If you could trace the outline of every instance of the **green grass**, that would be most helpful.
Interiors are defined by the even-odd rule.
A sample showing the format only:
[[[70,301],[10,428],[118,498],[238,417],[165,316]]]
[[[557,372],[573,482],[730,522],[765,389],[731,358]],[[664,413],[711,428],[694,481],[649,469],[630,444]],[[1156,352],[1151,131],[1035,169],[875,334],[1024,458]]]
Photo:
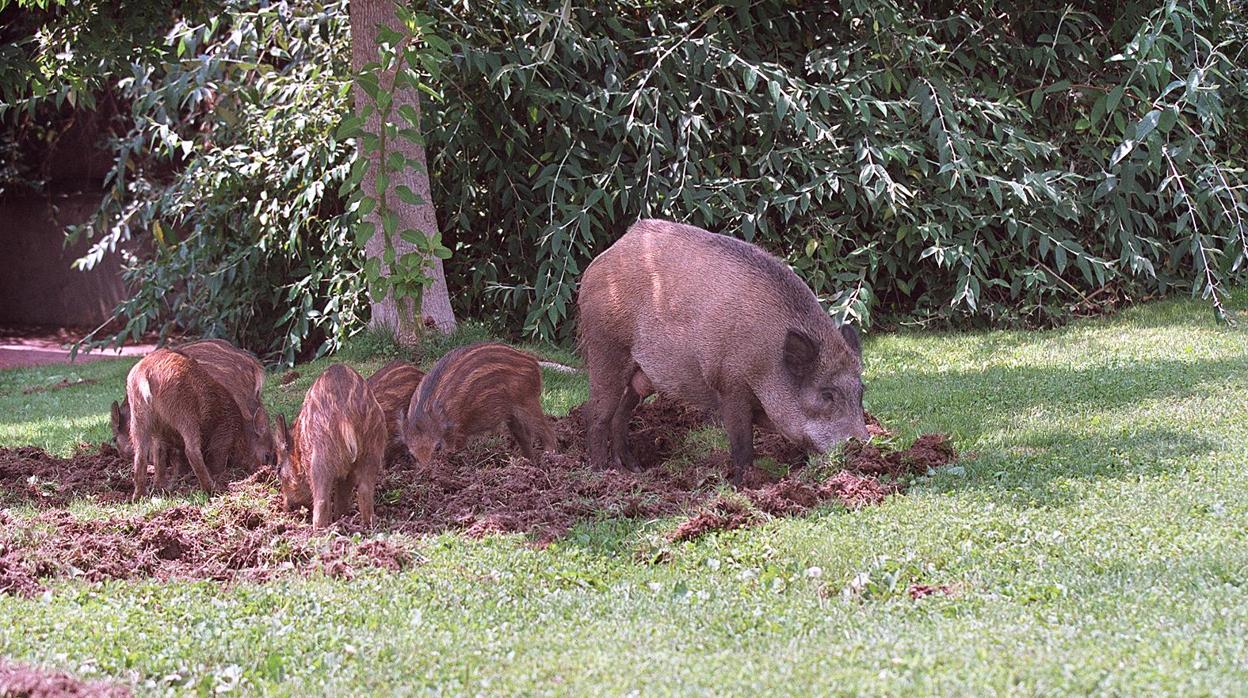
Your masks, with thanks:
[[[675,522],[612,520],[585,525],[546,549],[530,548],[520,536],[471,541],[450,533],[418,542],[422,563],[404,573],[371,572],[349,582],[317,577],[257,585],[57,582],[45,599],[0,598],[0,655],[122,679],[142,693],[238,691],[271,694],[558,694],[691,693],[792,695],[1243,694],[1248,679],[1248,330],[1213,325],[1206,305],[1174,300],[1054,331],[886,335],[866,343],[869,408],[906,440],[921,432],[947,431],[971,456],[878,507],[852,512],[834,508],[672,547],[668,563],[639,562]],[[19,388],[65,374],[65,368],[0,372],[0,445],[36,444],[65,453],[78,441],[105,438],[108,400],[120,392],[126,361],[72,369],[99,384],[24,396]],[[584,398],[583,377],[547,372],[546,407],[558,413]],[[269,384],[267,401],[291,412],[323,362],[317,362],[289,389]],[[904,591],[909,583],[954,584],[958,595],[912,601]],[[385,359],[352,358],[366,373]],[[1238,291],[1231,305],[1248,307],[1248,292]]]

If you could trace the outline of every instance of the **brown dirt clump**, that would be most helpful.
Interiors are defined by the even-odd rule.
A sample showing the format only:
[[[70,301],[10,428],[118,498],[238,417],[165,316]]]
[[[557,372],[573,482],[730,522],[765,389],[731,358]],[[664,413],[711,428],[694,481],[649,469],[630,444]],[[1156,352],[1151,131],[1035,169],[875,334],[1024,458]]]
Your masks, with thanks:
[[[295,370],[289,370],[282,374],[279,381],[280,385],[285,386],[290,384],[299,379],[301,374]]]
[[[846,447],[847,464],[850,469],[859,472],[897,476],[909,473],[920,473],[949,464],[957,460],[957,454],[947,436],[942,434],[926,434],[919,437],[909,448],[888,452],[882,451],[879,446],[869,443],[855,443]]]
[[[101,503],[117,503],[127,500],[133,491],[133,475],[131,463],[120,456],[112,444],[106,442],[96,445],[81,444],[71,458],[60,458],[35,447],[0,448],[0,504],[17,499],[42,508],[66,506],[72,499],[89,498]],[[188,468],[171,479],[169,493],[179,494],[198,490],[198,485]],[[229,468],[214,475],[218,482],[231,483],[245,480],[252,474],[244,469]]]
[[[946,584],[939,585],[917,584],[911,584],[906,591],[912,600],[918,600],[933,595],[942,595],[949,596],[954,594],[954,587]]]
[[[501,533],[527,534],[540,544],[550,543],[581,522],[612,518],[654,518],[695,511],[668,536],[673,540],[690,540],[708,532],[753,525],[770,517],[799,515],[832,500],[853,508],[876,504],[903,487],[876,477],[924,470],[949,461],[956,455],[944,436],[923,436],[909,449],[885,453],[873,443],[850,448],[846,470],[817,480],[803,453],[772,433],[759,433],[757,453],[787,467],[750,469],[745,485],[729,499],[715,494],[728,473],[728,455],[723,449],[705,450],[685,444],[689,431],[709,424],[705,415],[660,397],[640,406],[633,420],[632,438],[643,463],[653,464],[640,472],[598,471],[587,465],[582,408],[553,423],[559,447],[534,464],[516,454],[514,446],[501,437],[481,440],[458,452],[438,457],[428,468],[419,467],[404,453],[388,464],[377,492],[377,530],[410,534],[461,531],[472,537]],[[409,552],[381,538],[361,543],[334,531],[317,535],[304,516],[284,513],[271,473],[228,473],[232,491],[203,508],[183,503],[154,513],[99,520],[78,519],[62,509],[74,497],[93,497],[103,502],[124,501],[132,491],[129,468],[110,447],[61,460],[34,448],[0,449],[0,500],[17,496],[38,506],[38,514],[24,519],[0,511],[0,593],[31,595],[41,593],[43,580],[67,576],[91,581],[144,578],[262,581],[281,574],[318,570],[346,578],[362,567],[401,568],[409,562]],[[339,523],[336,531],[364,532],[354,517]],[[187,491],[196,489],[189,473],[181,479]]]
[[[104,444],[94,452],[83,448],[74,457],[66,459],[53,456],[36,447],[0,448],[0,503],[15,497],[41,507],[65,506],[72,498],[91,496],[107,502],[122,501],[131,493],[133,480],[130,467],[110,445]]]
[[[838,501],[850,509],[881,503],[888,495],[902,491],[898,485],[884,483],[874,477],[841,471],[821,482],[806,482],[793,475],[756,488],[742,490],[741,494],[745,501],[735,498],[716,497],[667,535],[669,541],[676,542],[692,540],[710,532],[731,530],[756,524],[770,517],[785,517],[803,514],[829,501]]]
[[[214,506],[205,508],[182,504],[149,514],[102,519],[80,519],[63,510],[49,510],[24,520],[0,511],[0,592],[28,596],[42,592],[41,580],[68,576],[93,581],[147,578],[264,581],[286,573],[318,570],[333,576],[349,578],[360,568],[373,567],[395,570],[405,567],[412,559],[407,550],[382,539],[359,544],[339,534],[319,534],[303,521],[282,511],[270,484],[256,478],[233,488],[235,496],[223,498]],[[244,501],[245,496],[267,498],[268,510],[258,509]]]
[[[929,434],[919,437],[910,448],[885,452],[872,443],[854,443],[846,447],[847,468],[820,482],[804,481],[797,470],[776,481],[760,485],[748,481],[742,494],[758,511],[773,517],[801,515],[828,501],[838,501],[852,509],[880,503],[889,495],[904,491],[901,483],[880,481],[877,476],[883,475],[896,478],[909,473],[924,473],[930,468],[939,467],[955,461],[958,455],[944,434]],[[733,529],[757,523],[762,517],[726,516],[716,508],[720,506],[719,500],[713,500],[708,508],[695,513],[668,536],[671,541],[690,540],[711,531]]]
[[[67,697],[90,698],[124,698],[132,695],[127,687],[100,682],[85,682],[63,672],[46,670],[19,664],[0,658],[0,698],[60,698]]]
[[[695,539],[712,531],[725,531],[748,526],[759,520],[759,514],[746,503],[734,498],[719,496],[712,500],[693,516],[683,522],[669,535],[669,539],[676,542]]]

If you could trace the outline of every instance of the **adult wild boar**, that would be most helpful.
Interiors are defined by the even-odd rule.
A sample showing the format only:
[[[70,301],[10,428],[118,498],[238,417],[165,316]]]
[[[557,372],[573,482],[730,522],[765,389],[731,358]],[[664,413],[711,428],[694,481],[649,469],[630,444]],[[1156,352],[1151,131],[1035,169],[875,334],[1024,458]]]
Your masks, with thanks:
[[[148,354],[132,368],[127,377],[127,396],[131,409],[129,434],[133,449],[135,499],[146,493],[148,464],[154,465],[157,488],[166,485],[166,467],[170,452],[178,450],[183,453],[204,490],[215,493],[217,487],[210,472],[222,470],[227,462],[253,466],[262,462],[267,456],[269,444],[261,442],[256,434],[268,432],[266,415],[262,411],[248,414],[242,412],[231,393],[211,376],[195,359],[171,350],[161,349]]]
[[[589,375],[588,444],[591,464],[636,469],[638,462],[628,442],[628,419],[640,399],[654,390],[719,413],[730,440],[733,482],[739,484],[753,460],[752,427],[756,421],[768,423],[785,437],[808,450],[823,451],[842,440],[867,437],[862,401],[861,354],[858,336],[850,326],[838,326],[821,307],[809,287],[783,263],[753,244],[686,225],[658,220],[641,220],[591,263],[582,276],[578,298],[580,344]]]
[[[375,488],[380,477],[387,436],[386,424],[381,408],[365,380],[354,370],[342,364],[334,364],[319,376],[309,390],[294,424],[289,429],[283,416],[278,415],[275,439],[279,479],[286,509],[290,511],[303,507],[311,508],[314,528],[322,528],[346,514],[351,494],[355,492],[362,523],[367,526],[373,523]]]

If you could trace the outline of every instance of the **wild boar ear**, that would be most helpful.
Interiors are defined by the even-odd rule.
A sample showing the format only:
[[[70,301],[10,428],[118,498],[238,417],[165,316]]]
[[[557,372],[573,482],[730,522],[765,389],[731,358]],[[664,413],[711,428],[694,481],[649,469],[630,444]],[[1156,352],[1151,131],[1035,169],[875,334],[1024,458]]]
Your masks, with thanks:
[[[810,337],[801,331],[790,329],[786,334],[783,352],[783,359],[786,369],[794,376],[800,378],[806,376],[813,370],[818,358],[818,347]]]
[[[262,434],[269,430],[269,421],[266,413],[263,407],[259,406],[252,416],[252,422],[257,434]]]
[[[120,406],[117,401],[113,401],[111,405],[110,419],[114,430],[120,430],[123,422],[123,416],[121,412]]]
[[[861,359],[861,347],[859,335],[853,326],[849,324],[845,324],[840,327],[841,335],[853,353]]]
[[[283,448],[288,446],[290,441],[288,427],[284,415],[279,412],[276,418],[278,442]]]

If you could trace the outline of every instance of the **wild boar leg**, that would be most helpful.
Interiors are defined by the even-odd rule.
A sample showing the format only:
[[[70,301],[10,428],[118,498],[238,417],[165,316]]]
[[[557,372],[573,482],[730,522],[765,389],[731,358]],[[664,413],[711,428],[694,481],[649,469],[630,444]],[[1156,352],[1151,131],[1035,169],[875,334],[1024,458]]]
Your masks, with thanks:
[[[333,472],[332,469],[326,468],[317,462],[315,454],[308,470],[311,474],[312,506],[312,519],[313,527],[317,529],[326,527],[334,521],[334,516],[336,479],[331,476],[327,477],[316,477],[317,473]]]
[[[169,462],[169,455],[171,450],[163,440],[158,440],[152,446],[152,457],[155,472],[154,483],[155,489],[162,490],[168,488],[170,471]]]
[[[335,494],[334,516],[336,519],[344,517],[349,513],[350,501],[356,487],[356,475],[354,471],[336,483]]]
[[[186,457],[201,486],[207,493],[212,494],[217,491],[216,485],[205,463],[204,458],[203,446],[197,424],[192,424],[182,430],[182,435]]]
[[[374,508],[375,488],[381,474],[385,450],[379,449],[377,451],[363,454],[361,462],[357,463],[356,472],[356,488],[357,506],[360,513],[362,524],[367,527],[372,527],[374,518]]]
[[[619,407],[621,397],[628,384],[633,366],[626,348],[610,349],[599,346],[591,346],[586,349],[586,366],[590,379],[588,409],[588,445],[590,465],[603,470],[619,463],[612,456],[610,437],[611,422]]]
[[[632,471],[639,471],[641,467],[629,440],[628,427],[634,410],[642,398],[631,383],[625,386],[623,392],[611,421],[610,437],[614,460],[623,468]]]
[[[752,465],[754,460],[753,441],[753,409],[750,397],[742,392],[720,396],[720,408],[723,425],[729,439],[732,464],[731,481],[735,486],[740,486],[744,481],[745,474]]]
[[[225,470],[234,446],[234,431],[219,427],[212,432],[207,446],[205,460],[210,473],[219,474]]]
[[[136,501],[146,494],[147,484],[147,465],[151,455],[152,445],[147,438],[132,440],[134,448],[133,464],[134,484],[134,491],[132,495],[132,500]]]

